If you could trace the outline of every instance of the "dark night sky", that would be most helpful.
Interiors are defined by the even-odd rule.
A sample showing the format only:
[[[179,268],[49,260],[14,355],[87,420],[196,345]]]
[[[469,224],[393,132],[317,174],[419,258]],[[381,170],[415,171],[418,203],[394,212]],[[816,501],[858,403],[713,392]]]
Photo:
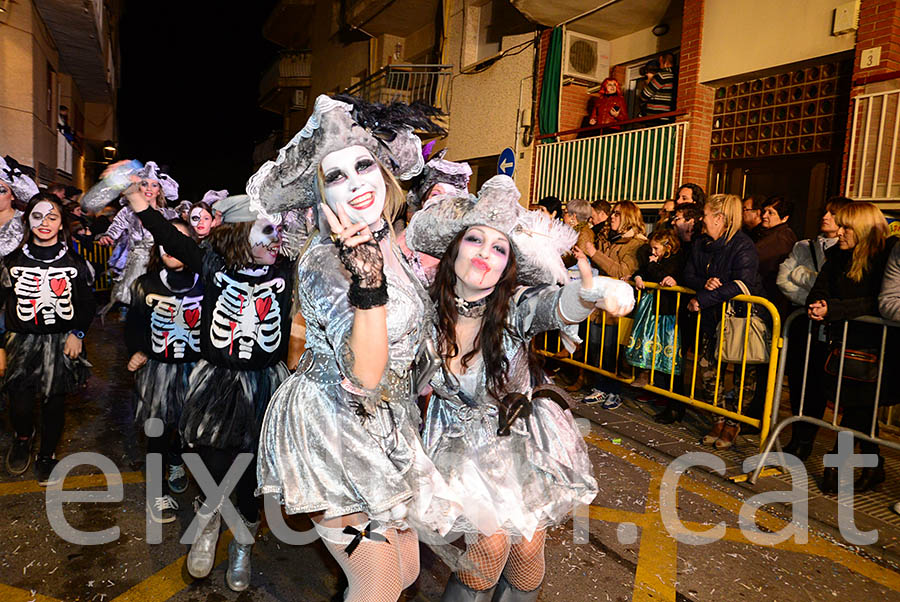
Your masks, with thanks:
[[[258,85],[261,75],[277,54],[278,47],[262,38],[262,25],[276,0],[256,0],[239,4],[191,0],[178,2],[162,0],[155,2],[126,2],[121,22],[121,84],[118,103],[120,158],[136,158],[144,162],[151,160],[168,167],[168,171],[180,183],[180,198],[197,201],[206,190],[226,188],[232,193],[242,193],[252,168],[252,153],[254,145],[280,126],[280,117],[257,108]]]

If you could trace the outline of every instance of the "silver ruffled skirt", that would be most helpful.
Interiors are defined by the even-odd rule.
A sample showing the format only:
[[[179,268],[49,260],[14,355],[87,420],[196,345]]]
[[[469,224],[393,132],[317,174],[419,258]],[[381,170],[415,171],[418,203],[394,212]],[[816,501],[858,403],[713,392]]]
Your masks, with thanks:
[[[463,502],[464,510],[453,526],[453,532],[492,534],[502,529],[513,538],[524,537],[531,540],[536,530],[554,526],[566,521],[577,504],[590,504],[598,491],[586,445],[570,412],[548,399],[535,396],[530,417],[514,421],[509,436],[498,436],[498,418],[496,405],[486,404],[472,407],[434,395],[430,402],[424,434],[426,450],[452,490]]]
[[[110,292],[110,303],[120,302],[126,305],[131,305],[131,286],[135,280],[146,272],[150,254],[154,240],[148,236],[129,248],[125,266],[123,270],[118,276]]]
[[[418,432],[420,422],[418,408],[409,398],[377,404],[373,414],[364,416],[359,413],[360,404],[342,383],[337,371],[321,360],[306,360],[280,387],[271,401],[262,424],[258,460],[258,495],[274,494],[289,514],[324,511],[326,518],[361,512],[383,525],[402,528],[426,523],[446,534],[459,515],[461,507],[424,451]]]

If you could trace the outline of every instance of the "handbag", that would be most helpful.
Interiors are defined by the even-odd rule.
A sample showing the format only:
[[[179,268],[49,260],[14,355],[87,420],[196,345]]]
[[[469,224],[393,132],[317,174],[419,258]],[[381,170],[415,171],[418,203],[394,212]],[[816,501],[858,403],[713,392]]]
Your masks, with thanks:
[[[852,349],[846,348],[843,355],[844,361],[842,378],[864,383],[874,383],[878,376],[878,355],[876,349]],[[837,377],[840,369],[841,350],[839,346],[831,349],[825,363],[825,373]]]
[[[628,340],[625,355],[627,362],[636,367],[649,370],[655,364],[654,370],[668,374],[680,374],[682,361],[681,344],[676,347],[674,338],[676,321],[676,315],[660,315],[658,329],[656,325],[655,298],[656,292],[646,291],[639,302],[631,335]],[[654,360],[654,341],[656,351]],[[684,335],[680,333],[679,338]]]
[[[747,364],[764,364],[770,362],[771,332],[763,319],[751,311],[749,317],[740,317],[736,315],[733,301],[729,301],[717,330],[723,332],[723,338],[720,353],[720,360],[726,363],[741,363],[745,360]],[[750,295],[749,289],[741,280],[735,280],[744,295]],[[745,336],[747,340],[746,357],[744,353],[744,348]]]

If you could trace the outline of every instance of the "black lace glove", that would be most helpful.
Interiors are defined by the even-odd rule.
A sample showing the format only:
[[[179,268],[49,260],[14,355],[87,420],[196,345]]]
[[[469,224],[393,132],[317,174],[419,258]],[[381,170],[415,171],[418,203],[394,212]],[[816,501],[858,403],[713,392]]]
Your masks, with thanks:
[[[385,305],[388,300],[386,281],[383,270],[384,262],[380,247],[374,239],[353,247],[348,247],[338,243],[339,255],[342,262],[351,275],[351,283],[348,293],[349,304],[359,309],[368,309]]]

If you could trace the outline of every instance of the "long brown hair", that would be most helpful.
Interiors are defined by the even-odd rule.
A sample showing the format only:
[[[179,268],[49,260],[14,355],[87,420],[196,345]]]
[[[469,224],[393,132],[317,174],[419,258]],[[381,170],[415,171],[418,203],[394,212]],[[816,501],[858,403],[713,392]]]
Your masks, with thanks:
[[[34,237],[29,221],[29,217],[34,207],[38,202],[45,201],[52,203],[60,214],[61,224],[57,240],[65,244],[70,249],[72,249],[72,243],[70,235],[70,225],[68,213],[64,209],[62,203],[57,196],[46,192],[41,192],[31,197],[26,206],[21,217],[24,224],[24,236],[18,248],[20,248],[26,244],[31,243]]]
[[[254,262],[249,237],[253,222],[241,222],[239,223],[225,223],[211,230],[209,235],[204,239],[204,243],[208,243],[215,252],[224,258],[228,269],[240,269],[251,266]]]
[[[462,357],[461,364],[465,370],[480,350],[484,362],[488,391],[495,399],[503,399],[509,361],[504,353],[503,337],[507,330],[507,318],[509,302],[515,292],[517,283],[517,267],[514,254],[510,252],[507,265],[492,293],[488,296],[480,330],[473,343],[473,349]],[[461,240],[469,229],[464,229],[456,235],[441,258],[434,281],[430,289],[430,295],[437,305],[438,321],[438,348],[442,358],[449,359],[457,356],[460,351],[456,335],[457,312],[455,288],[457,278],[454,268]]]
[[[857,239],[857,243],[852,251],[852,260],[847,276],[855,282],[860,282],[869,268],[870,260],[884,249],[888,230],[888,225],[882,211],[872,204],[867,202],[851,202],[840,209],[835,216],[835,222],[841,228],[853,230]]]

